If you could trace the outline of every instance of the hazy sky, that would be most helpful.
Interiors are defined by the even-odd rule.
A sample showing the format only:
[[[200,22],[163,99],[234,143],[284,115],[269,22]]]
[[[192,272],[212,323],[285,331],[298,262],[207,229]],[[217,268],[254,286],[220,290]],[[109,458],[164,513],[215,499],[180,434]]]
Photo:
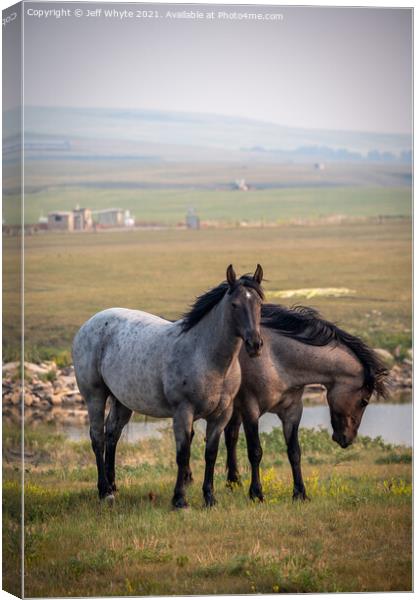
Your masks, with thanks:
[[[213,113],[251,117],[290,126],[318,128],[407,133],[411,130],[412,60],[411,10],[405,9],[263,7],[200,5],[195,9],[219,11],[283,13],[284,21],[179,20],[155,19],[55,18],[40,18],[25,16],[25,102],[34,105],[162,109]],[[81,3],[25,3],[25,9],[84,8],[136,8],[128,4],[79,4]],[[192,10],[191,5],[149,5],[163,15],[169,10]]]

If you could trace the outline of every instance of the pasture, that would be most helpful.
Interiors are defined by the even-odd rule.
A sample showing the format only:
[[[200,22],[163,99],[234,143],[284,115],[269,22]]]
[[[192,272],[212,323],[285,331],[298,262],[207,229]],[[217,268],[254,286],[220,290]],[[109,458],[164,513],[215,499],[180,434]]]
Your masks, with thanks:
[[[117,186],[100,188],[78,187],[64,187],[44,189],[35,193],[27,193],[25,197],[25,223],[30,224],[36,223],[41,215],[56,210],[72,210],[77,204],[96,210],[115,207],[130,210],[137,220],[144,222],[156,222],[170,226],[184,223],[187,209],[193,206],[203,221],[221,222],[233,225],[242,221],[273,223],[283,223],[298,219],[316,219],[339,215],[351,217],[369,217],[378,215],[411,216],[411,191],[409,187],[337,187],[333,185],[318,187],[289,187],[269,189],[253,189],[243,192],[219,188],[207,189],[182,188],[178,189],[131,189]],[[19,221],[19,204],[16,197],[5,197],[4,220],[10,225]]]
[[[247,496],[249,472],[243,435],[239,442],[239,457],[244,485],[231,491],[225,487],[225,452],[223,443],[217,463],[215,485],[218,504],[214,509],[203,509],[202,492],[204,434],[197,433],[192,446],[192,465],[195,481],[187,491],[191,509],[174,512],[169,508],[175,472],[174,440],[170,430],[163,431],[161,439],[145,439],[133,446],[121,440],[117,460],[117,479],[120,489],[113,509],[99,504],[96,492],[96,468],[89,442],[71,442],[51,429],[40,427],[26,431],[25,498],[25,594],[30,597],[134,595],[370,591],[399,591],[412,589],[411,556],[411,450],[390,446],[377,439],[361,438],[349,449],[341,450],[325,431],[301,430],[303,473],[311,503],[291,502],[292,480],[281,431],[261,435],[264,452],[262,475],[266,499],[264,504],[252,503]],[[13,592],[18,570],[19,516],[17,511],[20,478],[13,455],[7,451],[4,474],[3,551],[7,567],[3,585]],[[5,447],[13,450],[20,440],[15,431],[5,429],[3,433]]]
[[[197,231],[175,230],[150,231],[146,230],[76,234],[47,234],[27,237],[25,243],[25,346],[27,359],[34,361],[57,357],[62,361],[70,361],[69,353],[73,336],[84,321],[97,311],[113,306],[141,309],[172,319],[178,318],[196,296],[224,279],[226,265],[232,261],[238,274],[254,269],[258,261],[263,265],[266,279],[265,290],[269,292],[307,288],[347,288],[352,292],[342,297],[319,296],[310,300],[297,296],[282,302],[314,305],[329,319],[334,320],[353,333],[362,335],[369,344],[394,350],[399,346],[402,353],[411,346],[411,222],[407,220],[391,220],[380,223],[365,222],[336,225],[287,226],[272,228],[213,229]],[[18,357],[18,299],[10,276],[19,257],[15,238],[4,238],[4,357],[6,361]],[[282,301],[272,296],[272,301]]]
[[[411,590],[411,450],[361,438],[349,449],[341,450],[326,432],[301,431],[303,473],[311,503],[291,502],[292,480],[281,432],[262,435],[262,474],[266,503],[253,505],[246,497],[249,473],[243,436],[238,445],[244,488],[225,489],[224,446],[217,461],[215,487],[218,505],[209,511],[202,507],[204,438],[198,432],[193,442],[192,465],[195,482],[188,492],[190,510],[177,512],[169,509],[176,471],[173,435],[166,430],[159,439],[144,439],[135,446],[122,441],[118,448],[117,475],[120,491],[113,511],[97,502],[95,460],[89,442],[71,442],[52,428],[41,426],[25,431],[25,595],[35,597],[59,596]],[[198,294],[223,280],[227,264],[232,261],[238,273],[253,271],[258,261],[264,266],[267,299],[288,304],[310,304],[344,328],[363,337],[371,346],[398,350],[401,357],[411,345],[411,221],[407,218],[322,224],[318,218],[339,214],[355,217],[410,216],[410,191],[406,188],[279,189],[256,190],[246,193],[204,190],[194,191],[97,190],[67,188],[30,195],[26,216],[32,223],[42,210],[73,208],[77,202],[96,208],[118,205],[147,220],[183,221],[187,206],[195,206],[202,219],[220,220],[232,227],[191,231],[172,229],[66,234],[39,234],[25,238],[25,353],[28,360],[55,359],[61,365],[71,362],[70,347],[75,332],[90,315],[111,305],[137,308],[173,319],[179,318]],[[19,551],[19,432],[4,428],[4,522],[5,587],[16,592]],[[4,361],[19,357],[19,299],[10,282],[20,256],[15,238],[3,238]],[[349,292],[339,297],[320,295],[310,299],[297,294],[284,301],[276,296],[279,291],[344,287]],[[277,223],[277,227],[239,228],[232,226],[242,219]],[[290,222],[302,216],[309,222],[301,226]]]

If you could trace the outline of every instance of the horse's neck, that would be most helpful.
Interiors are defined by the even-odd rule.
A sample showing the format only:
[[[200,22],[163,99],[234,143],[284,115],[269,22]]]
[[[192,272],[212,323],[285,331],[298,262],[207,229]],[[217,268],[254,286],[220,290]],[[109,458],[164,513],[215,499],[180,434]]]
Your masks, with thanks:
[[[333,343],[323,346],[313,346],[299,342],[287,337],[272,333],[271,335],[273,351],[277,368],[289,388],[312,384],[332,385],[343,378],[359,376],[360,364],[350,351],[341,345]]]
[[[237,359],[243,341],[235,334],[231,316],[227,311],[226,300],[222,299],[190,332],[194,337],[194,345],[195,351],[202,349],[202,355],[211,367],[223,372],[227,371],[233,360]]]

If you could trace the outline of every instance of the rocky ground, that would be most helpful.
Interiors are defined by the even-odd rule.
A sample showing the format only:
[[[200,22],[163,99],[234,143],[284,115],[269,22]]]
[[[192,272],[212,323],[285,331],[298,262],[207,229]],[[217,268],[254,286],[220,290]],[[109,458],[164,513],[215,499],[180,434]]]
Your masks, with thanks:
[[[74,372],[74,367],[57,368],[54,362],[46,362],[39,365],[25,362],[25,380],[24,389],[25,423],[54,421],[60,423],[75,424],[84,424],[88,422],[86,406],[78,389]],[[3,366],[3,417],[15,422],[19,420],[19,409],[21,402],[21,390],[19,384],[18,363],[8,363]]]
[[[73,367],[58,368],[54,362],[46,362],[39,365],[25,362],[25,381],[24,390],[25,422],[29,424],[40,422],[52,422],[71,425],[80,425],[89,423],[85,404],[78,389]],[[390,369],[390,376],[391,398],[398,398],[409,393],[412,386],[412,354],[409,350],[408,356],[402,360],[398,360],[389,352],[379,348],[377,351]],[[14,422],[18,422],[20,417],[21,397],[21,391],[19,383],[19,362],[3,364],[3,415],[5,419]],[[304,400],[308,403],[321,403],[325,401],[325,389],[320,385],[306,386]]]

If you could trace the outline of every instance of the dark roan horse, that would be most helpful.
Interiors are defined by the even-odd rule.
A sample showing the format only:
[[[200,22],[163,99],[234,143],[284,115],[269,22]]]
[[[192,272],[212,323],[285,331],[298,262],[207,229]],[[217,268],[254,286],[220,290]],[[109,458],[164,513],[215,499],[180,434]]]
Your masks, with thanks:
[[[227,280],[197,299],[191,310],[179,321],[171,322],[145,312],[120,308],[113,308],[97,313],[81,327],[73,342],[73,358],[77,382],[88,408],[92,446],[96,459],[98,475],[98,489],[100,498],[113,502],[115,487],[115,452],[122,430],[134,411],[153,417],[172,417],[175,438],[178,473],[172,503],[175,508],[186,508],[185,485],[189,477],[190,446],[193,434],[193,421],[199,418],[207,419],[205,459],[206,464],[203,491],[206,506],[214,505],[213,475],[220,437],[233,412],[233,402],[240,385],[241,375],[238,357],[243,345],[248,356],[255,357],[261,352],[260,317],[263,294],[261,283],[263,276],[262,267],[258,265],[254,275],[237,278],[231,264],[227,270]],[[111,406],[105,425],[105,407],[109,397]]]
[[[258,431],[258,419],[266,412],[276,413],[282,422],[294,482],[293,499],[307,499],[301,469],[301,454],[298,439],[298,430],[303,409],[302,396],[305,384],[321,384],[326,387],[334,439],[343,449],[351,444],[357,433],[364,412],[373,393],[379,396],[386,396],[387,370],[375,352],[361,340],[320,317],[314,309],[306,307],[287,308],[279,305],[265,304],[262,308],[262,333],[264,344],[260,357],[250,362],[242,351],[239,358],[242,371],[242,381],[235,403],[234,414],[225,431],[225,438],[227,449],[227,480],[232,483],[239,481],[236,448],[240,425],[243,420],[252,475],[249,493],[251,498],[263,500],[263,493],[259,473],[259,465],[262,458],[262,451]]]

